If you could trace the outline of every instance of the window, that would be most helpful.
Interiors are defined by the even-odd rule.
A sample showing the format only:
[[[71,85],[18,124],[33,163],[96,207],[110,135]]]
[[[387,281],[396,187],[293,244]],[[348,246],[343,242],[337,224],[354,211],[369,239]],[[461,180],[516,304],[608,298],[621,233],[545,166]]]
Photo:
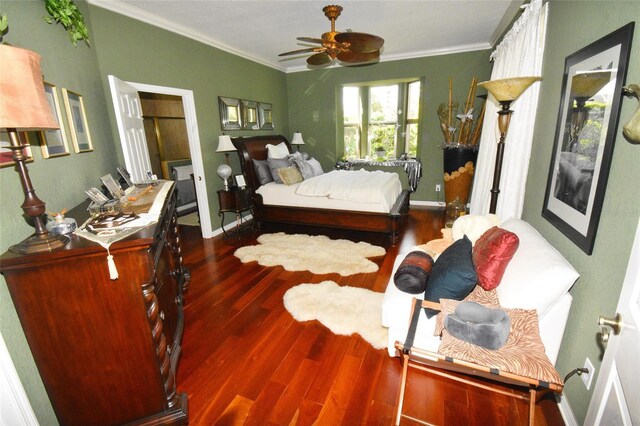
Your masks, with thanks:
[[[360,86],[344,86],[342,91],[343,125],[345,157],[355,157],[376,156],[377,147],[382,149],[384,157],[397,157],[401,154],[406,152],[412,157],[417,156],[419,121],[420,89],[420,81],[382,85]]]

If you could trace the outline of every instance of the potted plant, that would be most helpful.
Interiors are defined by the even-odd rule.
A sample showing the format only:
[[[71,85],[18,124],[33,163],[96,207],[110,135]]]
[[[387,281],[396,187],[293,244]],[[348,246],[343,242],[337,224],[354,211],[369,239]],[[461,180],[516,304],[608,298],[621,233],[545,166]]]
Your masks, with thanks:
[[[385,148],[382,144],[378,143],[380,144],[375,144],[373,147],[373,151],[377,159],[381,160],[382,159],[386,156],[387,152]]]
[[[458,103],[453,100],[452,93],[452,78],[449,79],[449,96],[448,103],[441,103],[438,109],[438,115],[444,138],[443,149],[444,169],[445,201],[447,205],[455,202],[466,206],[469,196],[474,173],[485,109],[483,104],[479,114],[475,114],[475,95],[477,84],[477,78],[473,77],[465,104],[462,111],[458,114]]]

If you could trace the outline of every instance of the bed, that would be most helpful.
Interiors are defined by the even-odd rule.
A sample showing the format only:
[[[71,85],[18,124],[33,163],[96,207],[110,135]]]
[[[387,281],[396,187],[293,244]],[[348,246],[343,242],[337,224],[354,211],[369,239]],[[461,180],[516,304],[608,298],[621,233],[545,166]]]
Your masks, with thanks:
[[[232,142],[237,149],[243,174],[245,178],[247,189],[251,191],[254,205],[254,219],[259,227],[263,222],[307,225],[383,233],[388,234],[392,243],[396,243],[400,232],[408,214],[410,193],[409,189],[402,189],[388,211],[368,211],[357,204],[336,206],[327,204],[333,201],[326,198],[319,205],[317,199],[313,201],[313,205],[304,205],[300,202],[296,205],[282,205],[292,203],[272,201],[265,202],[260,189],[261,185],[255,172],[252,160],[267,160],[267,144],[277,145],[284,142],[290,152],[293,152],[289,143],[285,137],[280,135],[270,135],[241,138],[232,138]],[[281,198],[286,200],[290,197],[285,196]]]

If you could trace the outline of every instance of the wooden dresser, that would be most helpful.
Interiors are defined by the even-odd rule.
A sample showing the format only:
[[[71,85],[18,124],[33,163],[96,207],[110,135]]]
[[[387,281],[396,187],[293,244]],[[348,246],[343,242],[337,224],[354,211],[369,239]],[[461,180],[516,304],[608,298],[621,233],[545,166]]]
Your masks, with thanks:
[[[166,198],[159,221],[110,246],[119,275],[119,280],[110,280],[107,262],[107,251],[100,245],[75,235],[63,249],[48,253],[19,255],[8,252],[0,256],[0,271],[4,276],[35,361],[59,421],[63,425],[170,424],[188,424],[187,395],[177,391],[176,372],[181,350],[181,342],[184,325],[183,296],[188,290],[190,274],[183,266],[175,210],[176,198],[173,188]],[[66,215],[75,218],[80,225],[88,215],[84,204]]]

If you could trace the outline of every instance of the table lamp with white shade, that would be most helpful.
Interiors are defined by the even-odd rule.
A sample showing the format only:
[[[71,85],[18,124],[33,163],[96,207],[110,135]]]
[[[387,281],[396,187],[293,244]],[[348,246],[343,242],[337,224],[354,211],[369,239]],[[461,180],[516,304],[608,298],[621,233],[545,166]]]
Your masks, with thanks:
[[[236,151],[236,149],[231,140],[230,136],[224,134],[219,136],[219,143],[216,152],[224,152],[225,158],[225,164],[220,165],[217,169],[217,173],[219,177],[223,180],[224,184],[224,189],[227,190],[229,189],[229,179],[232,173],[229,158],[229,152]]]
[[[304,142],[302,136],[300,132],[295,132],[293,135],[292,142],[291,140],[291,145],[295,145],[298,151],[300,150],[300,145],[304,145]]]

